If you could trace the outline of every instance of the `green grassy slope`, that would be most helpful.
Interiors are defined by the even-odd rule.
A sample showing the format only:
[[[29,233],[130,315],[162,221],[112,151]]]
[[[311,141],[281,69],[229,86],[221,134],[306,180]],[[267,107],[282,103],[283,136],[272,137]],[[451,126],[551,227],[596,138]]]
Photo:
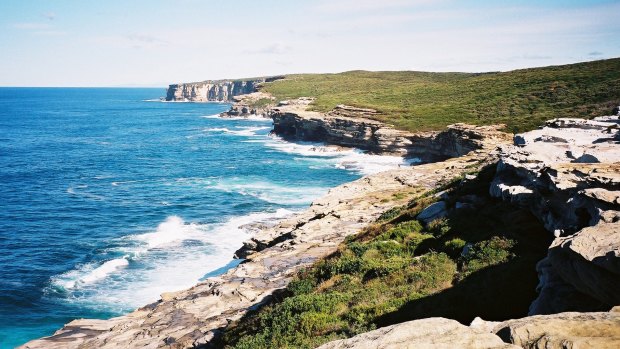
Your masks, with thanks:
[[[431,73],[407,71],[395,72],[380,72],[354,71],[336,74],[311,74],[289,75],[285,79],[265,84],[263,91],[271,93],[281,100],[305,96],[317,97],[313,107],[317,111],[328,111],[338,104],[343,104],[377,109],[382,113],[378,118],[399,128],[413,131],[439,129],[456,122],[464,122],[476,124],[489,124],[506,123],[508,131],[523,131],[536,128],[546,120],[557,117],[582,117],[587,118],[610,114],[612,108],[620,103],[620,58],[575,64],[482,74],[464,73]]]

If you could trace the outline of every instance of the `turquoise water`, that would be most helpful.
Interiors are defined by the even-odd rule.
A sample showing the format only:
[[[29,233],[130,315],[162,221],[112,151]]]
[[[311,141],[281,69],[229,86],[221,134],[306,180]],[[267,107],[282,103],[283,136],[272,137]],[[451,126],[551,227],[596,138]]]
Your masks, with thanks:
[[[166,92],[156,89],[0,88],[0,279],[0,348],[10,348],[34,338],[50,334],[67,322],[77,318],[104,318],[119,315],[156,300],[161,293],[185,288],[231,264],[233,254],[250,235],[242,226],[247,223],[274,220],[301,209],[336,185],[401,163],[401,158],[369,156],[355,151],[337,152],[321,145],[288,143],[270,136],[271,120],[223,120],[213,115],[228,109],[229,105],[213,103],[163,103],[156,100]]]

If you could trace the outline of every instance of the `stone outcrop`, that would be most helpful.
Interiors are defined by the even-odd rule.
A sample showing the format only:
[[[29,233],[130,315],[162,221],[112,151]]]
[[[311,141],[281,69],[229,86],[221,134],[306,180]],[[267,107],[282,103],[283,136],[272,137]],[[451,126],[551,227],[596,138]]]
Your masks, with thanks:
[[[210,278],[187,290],[162,295],[161,300],[121,317],[109,320],[77,320],[68,324],[52,336],[29,342],[21,348],[179,348],[209,346],[229,322],[238,319],[248,311],[268,301],[274,293],[285,287],[299,269],[310,266],[313,262],[334,252],[345,237],[356,233],[374,221],[388,209],[405,204],[407,199],[395,194],[407,191],[421,194],[461,174],[497,161],[495,149],[499,143],[497,138],[482,139],[483,147],[464,156],[446,161],[396,169],[365,177],[330,190],[327,195],[317,200],[306,210],[271,227],[262,229],[237,253],[247,258],[244,262],[220,276]]]
[[[252,93],[246,94],[233,97],[233,104],[229,110],[220,114],[220,117],[225,118],[235,118],[268,117],[268,112],[275,102],[275,98],[268,93],[260,92],[254,92]]]
[[[584,311],[605,310],[620,303],[620,195],[620,155],[618,138],[620,121],[618,117],[604,117],[593,120],[571,119],[558,119],[550,121],[542,129],[515,136],[515,145],[503,147],[495,178],[490,188],[491,194],[530,209],[556,237],[550,248],[548,256],[537,267],[540,281],[538,298],[530,308],[530,314],[546,314],[576,310]]]
[[[204,102],[208,101],[227,102],[233,102],[233,97],[256,92],[258,87],[264,83],[274,81],[284,77],[271,77],[241,80],[210,80],[192,83],[172,84],[168,87],[166,94],[166,101],[195,101]]]
[[[522,319],[510,320],[494,325],[492,331],[502,338],[505,342],[514,344],[520,347],[530,349],[562,349],[566,348],[599,349],[614,349],[620,347],[620,312],[606,312],[584,313],[573,312],[550,315],[531,316]]]
[[[609,312],[598,312],[584,313],[572,312],[549,315],[541,315],[499,322],[485,321],[477,317],[469,327],[461,324],[456,321],[443,318],[429,318],[405,322],[364,333],[348,339],[333,341],[323,345],[318,349],[377,349],[424,348],[435,349],[470,348],[474,349],[491,348],[555,349],[577,348],[584,349],[613,349],[620,348],[620,309]]]
[[[522,348],[514,345],[505,343],[495,334],[476,331],[453,320],[442,318],[430,318],[411,321],[385,327],[358,335],[352,338],[330,342],[319,347],[319,349],[429,349],[450,349],[454,348],[467,349],[501,349]]]
[[[373,119],[377,114],[375,110],[358,108],[340,105],[326,114],[307,110],[309,98],[303,98],[298,100],[288,101],[271,109],[269,116],[274,120],[274,134],[290,140],[319,141],[340,146],[353,147],[376,153],[396,154],[412,158],[417,158],[424,162],[442,161],[448,158],[461,156],[482,147],[483,141],[494,137],[501,141],[507,140],[507,133],[499,132],[500,126],[484,126],[474,127],[470,125],[461,124],[449,125],[446,131],[413,133],[394,129],[389,125]]]

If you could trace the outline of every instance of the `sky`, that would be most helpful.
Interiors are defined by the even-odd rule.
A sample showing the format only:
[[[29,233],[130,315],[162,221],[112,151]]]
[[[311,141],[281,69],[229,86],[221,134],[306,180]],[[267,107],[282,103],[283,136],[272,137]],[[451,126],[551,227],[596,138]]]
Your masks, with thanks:
[[[369,70],[463,71],[468,72],[499,71],[620,57],[620,1],[536,0],[495,1],[483,0],[238,0],[233,1],[217,0],[105,0],[0,0],[0,86],[135,86],[164,87],[172,83],[296,73],[328,73],[361,69]]]

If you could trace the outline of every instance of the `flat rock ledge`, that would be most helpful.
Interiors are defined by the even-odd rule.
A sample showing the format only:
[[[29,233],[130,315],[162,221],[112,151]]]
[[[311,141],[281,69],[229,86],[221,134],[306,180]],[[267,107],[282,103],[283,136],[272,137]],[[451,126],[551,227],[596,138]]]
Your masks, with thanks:
[[[274,225],[260,230],[237,254],[247,257],[244,262],[220,276],[210,278],[187,290],[163,294],[162,299],[126,315],[108,320],[95,320],[81,319],[70,322],[53,335],[26,343],[20,348],[176,348],[207,347],[228,323],[240,318],[248,311],[268,301],[273,293],[285,287],[300,268],[309,266],[317,260],[335,252],[339,244],[348,236],[356,233],[376,220],[383,212],[406,203],[406,199],[396,193],[409,192],[422,194],[455,177],[497,161],[497,150],[499,144],[505,144],[505,138],[496,131],[487,139],[479,135],[480,148],[460,157],[441,162],[396,169],[365,177],[330,190],[327,195],[317,200],[306,210]],[[470,125],[470,132],[475,133],[477,128]],[[488,133],[486,128],[479,128],[483,134]]]

